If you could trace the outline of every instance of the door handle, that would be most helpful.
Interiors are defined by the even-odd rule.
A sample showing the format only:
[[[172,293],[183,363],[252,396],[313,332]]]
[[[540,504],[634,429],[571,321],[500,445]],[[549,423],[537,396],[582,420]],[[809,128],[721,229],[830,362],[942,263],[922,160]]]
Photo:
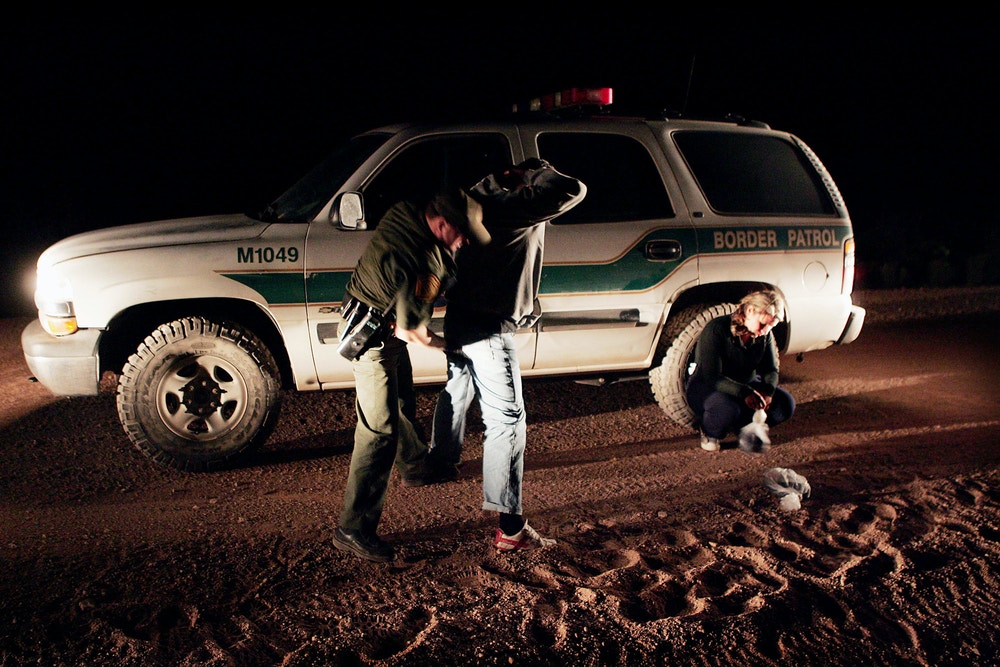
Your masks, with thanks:
[[[649,241],[645,244],[643,253],[646,260],[659,261],[671,261],[679,259],[682,255],[682,246],[680,242],[676,240],[669,239],[667,240],[657,240]]]

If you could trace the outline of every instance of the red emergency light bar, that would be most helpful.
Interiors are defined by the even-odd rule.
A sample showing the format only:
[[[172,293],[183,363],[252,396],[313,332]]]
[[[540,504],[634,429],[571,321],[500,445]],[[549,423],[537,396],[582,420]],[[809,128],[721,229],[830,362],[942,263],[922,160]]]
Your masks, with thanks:
[[[571,88],[529,100],[525,105],[513,104],[513,112],[523,111],[548,111],[573,107],[590,106],[600,106],[612,104],[613,94],[612,88]]]

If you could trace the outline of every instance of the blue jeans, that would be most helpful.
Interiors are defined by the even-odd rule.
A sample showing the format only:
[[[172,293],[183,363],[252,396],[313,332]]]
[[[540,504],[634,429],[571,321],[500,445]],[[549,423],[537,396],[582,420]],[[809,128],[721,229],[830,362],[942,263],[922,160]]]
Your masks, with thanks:
[[[523,399],[521,378],[513,334],[496,334],[448,352],[448,381],[437,400],[429,458],[456,465],[461,457],[462,442],[465,434],[467,411],[474,398],[478,398],[484,426],[483,459],[483,509],[513,514],[522,514],[522,483],[526,434],[526,416]]]
[[[722,440],[728,433],[736,433],[745,425],[752,421],[753,411],[740,398],[716,390],[692,376],[688,383],[686,394],[689,405],[695,413],[701,429],[708,436]],[[766,425],[772,426],[782,423],[791,417],[795,409],[795,402],[791,394],[781,387],[777,387],[767,412]]]

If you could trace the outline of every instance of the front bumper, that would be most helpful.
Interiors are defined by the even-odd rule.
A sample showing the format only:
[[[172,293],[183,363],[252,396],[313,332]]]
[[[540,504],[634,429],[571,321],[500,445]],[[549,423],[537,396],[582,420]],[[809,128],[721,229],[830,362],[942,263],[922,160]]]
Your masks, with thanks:
[[[101,331],[96,329],[82,329],[71,335],[57,338],[46,333],[36,319],[24,329],[21,336],[21,343],[27,365],[35,378],[54,394],[66,396],[89,396],[99,394],[99,357],[98,348]]]

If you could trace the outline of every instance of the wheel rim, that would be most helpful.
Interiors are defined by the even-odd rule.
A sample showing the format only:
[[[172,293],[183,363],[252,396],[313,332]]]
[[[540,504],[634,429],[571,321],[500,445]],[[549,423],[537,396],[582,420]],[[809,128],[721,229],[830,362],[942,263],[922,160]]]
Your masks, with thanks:
[[[195,357],[183,357],[173,363],[158,384],[156,394],[157,409],[163,423],[171,432],[184,439],[196,441],[211,441],[226,434],[239,424],[247,408],[248,392],[242,376],[234,365],[221,358],[209,354]]]

